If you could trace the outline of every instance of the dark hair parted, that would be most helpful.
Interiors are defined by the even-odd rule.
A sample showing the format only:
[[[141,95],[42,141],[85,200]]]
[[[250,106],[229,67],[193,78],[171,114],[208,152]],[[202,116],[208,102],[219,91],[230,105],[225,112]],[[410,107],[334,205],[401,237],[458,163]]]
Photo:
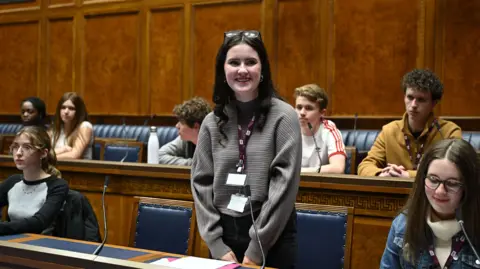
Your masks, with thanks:
[[[402,80],[402,88],[405,94],[407,88],[410,88],[424,92],[430,92],[433,101],[438,101],[442,99],[443,93],[443,84],[435,74],[431,71],[427,69],[415,69],[405,74]]]
[[[258,54],[261,65],[261,74],[263,77],[258,86],[258,96],[257,98],[259,105],[255,114],[257,119],[256,128],[261,130],[265,124],[267,116],[271,106],[271,97],[278,97],[272,81],[269,61],[266,49],[260,37],[261,36],[250,38],[241,31],[237,34],[232,36],[225,40],[221,47],[219,49],[216,58],[215,77],[213,95],[213,101],[215,105],[214,109],[214,113],[219,119],[217,124],[223,137],[227,139],[223,129],[224,125],[228,122],[229,119],[224,110],[225,106],[229,104],[231,100],[235,100],[235,95],[233,91],[226,82],[226,77],[224,67],[228,51],[233,47],[240,44],[245,44],[253,48]]]
[[[468,142],[460,139],[450,139],[440,141],[430,147],[423,156],[420,162],[412,191],[406,204],[403,211],[407,216],[407,220],[404,241],[405,258],[413,262],[418,258],[420,250],[427,250],[429,245],[433,244],[433,234],[426,221],[426,216],[430,205],[425,192],[425,179],[431,162],[438,159],[446,159],[453,163],[459,171],[463,185],[463,195],[459,207],[462,213],[465,228],[467,233],[472,240],[473,245],[477,247],[480,246],[480,213],[480,197],[477,193],[480,188],[480,163],[475,150]]]
[[[45,128],[38,126],[27,126],[22,128],[18,133],[17,131],[16,138],[22,135],[26,135],[30,139],[30,143],[38,150],[47,150],[47,156],[41,160],[41,165],[42,169],[47,173],[53,175],[57,177],[61,177],[61,173],[55,166],[57,161],[55,153],[51,143],[50,138]]]
[[[211,112],[211,108],[209,104],[205,99],[199,97],[195,97],[191,99],[186,101],[181,104],[174,106],[173,112],[179,121],[187,124],[191,128],[193,128],[195,123],[201,125],[203,121],[207,114]]]
[[[55,120],[52,128],[53,138],[53,146],[55,146],[57,142],[64,124],[60,114],[61,108],[62,110],[63,103],[69,100],[72,102],[75,107],[75,115],[71,125],[71,130],[64,130],[68,145],[71,146],[73,145],[74,141],[77,137],[78,128],[81,123],[88,120],[88,115],[87,110],[85,104],[83,100],[77,93],[73,92],[67,92],[60,99],[57,105],[56,109]]]

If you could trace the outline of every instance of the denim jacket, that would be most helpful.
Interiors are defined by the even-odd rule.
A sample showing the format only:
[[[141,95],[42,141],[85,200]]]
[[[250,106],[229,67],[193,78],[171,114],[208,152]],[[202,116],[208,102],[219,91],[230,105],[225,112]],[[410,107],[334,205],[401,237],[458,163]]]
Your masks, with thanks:
[[[407,260],[403,258],[403,242],[406,226],[406,215],[402,213],[395,218],[392,224],[388,237],[385,250],[380,263],[380,269],[429,269],[433,265],[433,261],[427,250],[421,251],[419,256],[417,259],[416,264],[412,264]],[[467,269],[480,268],[480,265],[475,263],[476,259],[470,247],[466,241],[458,255],[458,259],[453,261],[449,268],[450,269]]]

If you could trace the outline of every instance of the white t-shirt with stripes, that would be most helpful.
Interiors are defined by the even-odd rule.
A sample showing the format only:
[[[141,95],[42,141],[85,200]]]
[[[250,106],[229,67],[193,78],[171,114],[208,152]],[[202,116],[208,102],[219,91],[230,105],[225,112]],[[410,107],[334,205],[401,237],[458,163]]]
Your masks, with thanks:
[[[323,120],[319,128],[315,134],[315,138],[319,148],[320,148],[321,165],[325,165],[329,164],[329,158],[335,155],[340,154],[346,156],[345,149],[341,133],[337,128],[333,122],[328,120]],[[302,172],[304,169],[303,168],[310,168],[314,167],[318,168],[320,165],[320,161],[316,152],[314,140],[312,136],[308,136],[302,135]]]

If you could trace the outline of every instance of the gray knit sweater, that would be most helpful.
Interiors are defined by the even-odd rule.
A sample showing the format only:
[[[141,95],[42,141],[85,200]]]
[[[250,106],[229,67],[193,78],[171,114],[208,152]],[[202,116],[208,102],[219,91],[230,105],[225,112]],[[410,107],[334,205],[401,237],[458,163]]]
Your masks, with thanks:
[[[300,179],[301,159],[302,154],[301,133],[297,114],[290,105],[274,97],[265,125],[261,131],[255,127],[247,145],[246,164],[247,183],[251,186],[251,195],[254,206],[254,211],[261,210],[256,222],[261,243],[266,255],[281,234],[294,207]],[[214,258],[220,258],[231,250],[222,240],[223,229],[220,224],[220,213],[236,217],[249,214],[251,209],[247,206],[242,214],[227,208],[232,194],[238,193],[239,188],[225,185],[228,173],[234,170],[239,159],[237,121],[237,110],[234,105],[228,105],[225,110],[229,120],[224,127],[228,140],[224,139],[217,125],[218,118],[211,112],[202,123],[192,166],[192,193],[194,198],[197,220],[200,234],[207,244]],[[255,236],[253,226],[248,232],[252,239],[245,254],[256,263],[261,263],[261,252]],[[219,143],[221,139],[223,146]]]

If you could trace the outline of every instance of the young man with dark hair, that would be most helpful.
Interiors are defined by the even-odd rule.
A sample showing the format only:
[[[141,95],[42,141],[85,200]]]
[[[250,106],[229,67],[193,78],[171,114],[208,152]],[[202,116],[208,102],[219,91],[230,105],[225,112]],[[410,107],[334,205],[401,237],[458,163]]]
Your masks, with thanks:
[[[181,104],[174,107],[173,112],[178,120],[176,127],[178,130],[179,136],[172,141],[166,144],[159,149],[159,163],[162,164],[181,165],[190,166],[192,162],[192,158],[194,153],[200,127],[206,115],[211,112],[211,108],[207,101],[202,98],[196,97],[186,101]]]
[[[397,120],[383,126],[382,130],[378,136],[368,155],[360,164],[358,168],[358,174],[362,176],[405,177],[415,177],[417,166],[423,154],[428,147],[439,140],[450,138],[462,138],[460,127],[451,122],[437,118],[433,115],[433,110],[436,104],[441,100],[443,93],[443,85],[435,74],[428,70],[423,70],[415,69],[404,76],[402,82],[402,86],[404,93],[404,100],[406,111],[401,120]]]

